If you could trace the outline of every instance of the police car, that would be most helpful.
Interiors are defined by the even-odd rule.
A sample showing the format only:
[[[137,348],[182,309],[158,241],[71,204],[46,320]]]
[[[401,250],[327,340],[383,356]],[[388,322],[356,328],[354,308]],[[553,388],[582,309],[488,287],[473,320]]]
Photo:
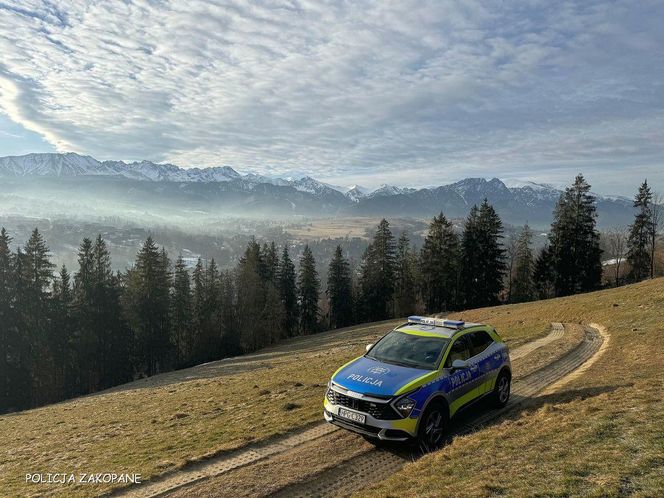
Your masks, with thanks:
[[[482,398],[491,398],[494,407],[502,407],[508,402],[511,383],[511,366],[508,348],[493,327],[481,324],[411,315],[406,323],[389,332],[376,343],[367,346],[366,354],[344,365],[336,371],[330,380],[324,401],[324,417],[328,422],[360,434],[373,442],[419,440],[425,447],[434,448],[442,443],[449,420],[462,408]]]

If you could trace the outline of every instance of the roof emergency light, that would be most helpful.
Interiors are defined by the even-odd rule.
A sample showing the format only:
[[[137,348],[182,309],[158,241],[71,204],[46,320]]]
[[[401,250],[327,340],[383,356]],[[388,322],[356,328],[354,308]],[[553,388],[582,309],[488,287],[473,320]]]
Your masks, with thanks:
[[[465,323],[464,321],[452,320],[418,316],[408,316],[408,323],[416,323],[420,324],[425,325],[458,329],[463,327]]]

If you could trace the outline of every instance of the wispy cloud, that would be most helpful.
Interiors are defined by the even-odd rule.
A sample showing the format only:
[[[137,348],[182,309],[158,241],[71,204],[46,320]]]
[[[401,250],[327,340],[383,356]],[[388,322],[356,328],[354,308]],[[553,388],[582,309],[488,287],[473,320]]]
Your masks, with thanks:
[[[0,5],[0,106],[13,121],[42,135],[59,150],[73,150],[104,158],[167,160],[186,166],[223,164],[277,174],[300,170],[334,182],[355,181],[374,184],[392,180],[419,186],[471,176],[527,177],[537,179],[569,178],[582,169],[598,187],[632,189],[634,171],[664,188],[664,33],[661,29],[664,12],[661,2],[483,2],[475,1],[331,2],[301,1],[155,2],[140,0],[121,2],[23,1]]]

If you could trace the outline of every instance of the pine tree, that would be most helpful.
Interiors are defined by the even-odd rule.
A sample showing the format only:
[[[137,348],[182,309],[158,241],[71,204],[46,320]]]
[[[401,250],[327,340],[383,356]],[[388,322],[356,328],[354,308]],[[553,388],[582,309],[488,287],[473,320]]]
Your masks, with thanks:
[[[181,254],[177,260],[174,266],[171,302],[171,338],[175,351],[175,359],[177,367],[189,366],[192,362],[193,347],[192,326],[192,319],[193,307],[190,277],[184,261]]]
[[[169,263],[165,250],[160,252],[152,237],[148,237],[138,253],[135,267],[129,270],[124,301],[124,306],[128,321],[132,328],[136,337],[138,361],[147,375],[152,375],[161,371],[168,363],[168,358],[172,350],[170,342],[169,312],[170,306],[170,288]]]
[[[275,283],[279,273],[279,258],[275,243],[272,241],[269,246],[266,243],[263,247],[262,255],[263,253],[264,279],[267,281]]]
[[[13,269],[14,263],[14,258],[10,249],[11,238],[4,227],[0,231],[0,413],[18,405],[17,393],[14,389],[14,381],[20,372],[20,367],[17,363],[18,353],[20,342],[14,314],[14,289],[15,277]]]
[[[271,332],[265,330],[262,318],[265,307],[264,270],[264,264],[259,245],[252,239],[248,244],[244,254],[239,263],[237,282],[237,313],[238,329],[240,333],[240,345],[244,352],[254,351],[270,342]]]
[[[599,243],[599,233],[596,229],[596,205],[595,198],[590,192],[590,186],[580,173],[572,186],[567,188],[560,198],[554,212],[554,219],[549,237],[556,297],[594,290],[601,284],[602,271],[601,260],[601,251]]]
[[[514,277],[512,285],[511,298],[511,302],[523,302],[532,300],[535,296],[535,288],[533,280],[533,273],[535,264],[531,246],[532,242],[532,233],[527,223],[523,228],[517,240],[516,248]]]
[[[75,394],[71,389],[75,384],[77,371],[75,365],[77,358],[74,353],[72,308],[73,300],[70,275],[64,264],[53,284],[52,311],[52,319],[49,345],[54,361],[54,369],[52,373],[57,390],[56,400],[62,399]]]
[[[300,328],[302,333],[305,334],[316,332],[318,328],[319,310],[318,304],[320,284],[313,254],[308,245],[305,245],[302,257],[300,259],[300,265],[298,279],[298,284],[300,307]]]
[[[457,304],[460,245],[458,236],[454,231],[452,223],[448,221],[442,212],[440,215],[433,218],[420,255],[421,279],[422,294],[427,313],[439,312],[454,309]]]
[[[462,238],[462,290],[466,307],[480,307],[492,305],[498,303],[498,296],[503,288],[503,279],[506,267],[504,260],[504,250],[501,244],[503,229],[502,222],[493,207],[485,199],[479,208],[473,206],[466,221]]]
[[[395,285],[394,310],[395,316],[406,316],[410,315],[415,311],[417,299],[416,278],[416,273],[417,263],[415,254],[411,247],[410,240],[406,232],[403,232],[399,238],[397,244],[395,264]]]
[[[288,247],[284,246],[278,272],[278,287],[280,298],[284,308],[284,317],[281,329],[286,337],[291,337],[296,334],[299,328],[298,288],[297,289],[295,268],[288,251]]]
[[[201,258],[199,257],[195,266],[192,277],[193,291],[193,306],[192,327],[190,339],[190,348],[191,355],[188,363],[195,364],[203,362],[206,354],[204,349],[203,332],[205,325],[206,304],[207,300],[205,281],[205,270]]]
[[[379,224],[372,241],[364,252],[360,280],[363,317],[371,321],[383,320],[393,315],[392,305],[395,288],[396,252],[395,241],[387,221],[383,219]]]
[[[351,324],[353,320],[353,305],[352,284],[350,266],[347,260],[343,255],[342,249],[339,244],[335,250],[334,256],[330,262],[328,270],[327,285],[327,293],[330,311],[329,316],[330,323],[329,324],[330,328],[337,328],[344,327]]]
[[[221,287],[220,297],[219,318],[221,325],[222,342],[223,348],[219,356],[230,355],[236,355],[241,353],[240,338],[240,333],[237,321],[237,315],[236,288],[234,274],[232,271],[224,271],[220,277]]]
[[[215,358],[221,347],[221,323],[220,325],[218,310],[220,302],[220,295],[219,272],[215,260],[211,259],[205,273],[205,315],[204,326],[202,334],[205,351],[204,361],[209,361]]]
[[[27,339],[30,345],[30,371],[32,375],[32,401],[36,406],[52,400],[54,386],[49,371],[53,361],[48,348],[50,290],[54,267],[49,258],[49,250],[44,239],[37,229],[34,229],[24,248],[23,258],[24,300],[20,309]]]
[[[651,259],[650,248],[652,235],[654,228],[652,206],[652,193],[648,185],[647,181],[644,181],[634,199],[634,206],[637,210],[633,224],[629,228],[627,260],[630,266],[629,278],[633,281],[639,281],[648,277],[651,273]]]
[[[555,278],[551,251],[549,247],[545,246],[540,251],[535,261],[533,274],[534,286],[537,299],[547,299],[553,297],[555,294]]]

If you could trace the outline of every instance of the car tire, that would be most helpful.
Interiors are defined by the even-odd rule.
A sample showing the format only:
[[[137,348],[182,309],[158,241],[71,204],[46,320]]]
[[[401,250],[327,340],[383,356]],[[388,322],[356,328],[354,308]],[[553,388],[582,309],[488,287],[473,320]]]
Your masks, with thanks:
[[[492,403],[495,408],[502,408],[508,403],[510,395],[511,385],[511,377],[507,371],[503,370],[499,374],[496,381],[492,395]]]
[[[436,450],[442,445],[445,440],[448,427],[449,417],[449,411],[444,403],[436,402],[432,402],[426,409],[422,415],[419,423],[417,441],[419,447],[424,453]]]

